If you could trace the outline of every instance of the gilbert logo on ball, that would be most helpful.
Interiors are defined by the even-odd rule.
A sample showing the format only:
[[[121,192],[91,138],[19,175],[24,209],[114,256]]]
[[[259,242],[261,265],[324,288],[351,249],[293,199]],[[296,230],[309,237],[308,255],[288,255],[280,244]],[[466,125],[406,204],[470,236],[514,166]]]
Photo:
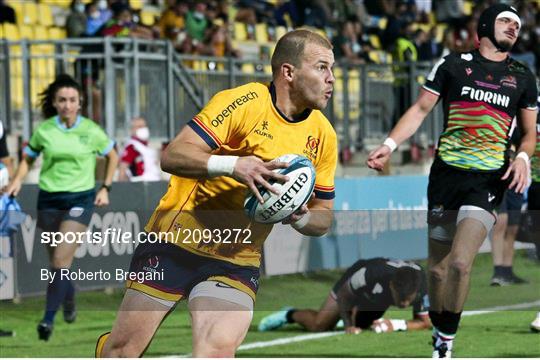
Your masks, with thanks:
[[[244,208],[247,215],[256,222],[269,224],[279,222],[283,220],[299,209],[303,205],[308,202],[314,189],[315,181],[315,170],[310,160],[303,156],[295,154],[286,154],[275,159],[272,161],[285,162],[290,163],[287,168],[273,170],[289,177],[289,181],[283,184],[276,182],[271,182],[271,185],[279,191],[279,194],[275,194],[260,186],[259,190],[264,201],[263,205],[259,202],[252,192],[248,192],[244,204]]]

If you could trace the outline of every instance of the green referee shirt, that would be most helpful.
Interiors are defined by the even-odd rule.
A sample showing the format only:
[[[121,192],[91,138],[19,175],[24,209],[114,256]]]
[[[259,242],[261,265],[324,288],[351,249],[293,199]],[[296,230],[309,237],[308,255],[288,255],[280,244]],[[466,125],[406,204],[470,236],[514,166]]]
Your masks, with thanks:
[[[46,120],[38,126],[24,150],[27,155],[33,158],[37,158],[43,152],[43,161],[39,181],[39,189],[50,192],[77,192],[89,190],[95,187],[95,178],[96,156],[104,156],[113,149],[114,143],[96,123],[79,115],[74,125],[70,128],[66,128],[57,115],[56,116]]]

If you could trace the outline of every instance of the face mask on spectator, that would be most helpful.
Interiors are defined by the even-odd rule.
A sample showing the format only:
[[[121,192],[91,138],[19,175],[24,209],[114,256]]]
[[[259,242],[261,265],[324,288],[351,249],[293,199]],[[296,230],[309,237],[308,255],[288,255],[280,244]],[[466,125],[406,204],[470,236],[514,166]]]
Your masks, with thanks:
[[[144,127],[136,129],[135,134],[136,137],[141,140],[146,141],[148,140],[150,135],[148,127]]]
[[[93,19],[98,19],[100,17],[100,13],[99,11],[95,11],[91,13],[90,16]]]
[[[75,11],[80,13],[84,13],[85,9],[85,5],[84,4],[79,2],[75,6]]]
[[[204,14],[200,12],[195,11],[193,14],[193,17],[198,20],[202,20],[204,18]]]
[[[98,8],[101,10],[103,10],[107,9],[108,5],[107,7],[107,1],[105,0],[100,0],[98,3]]]

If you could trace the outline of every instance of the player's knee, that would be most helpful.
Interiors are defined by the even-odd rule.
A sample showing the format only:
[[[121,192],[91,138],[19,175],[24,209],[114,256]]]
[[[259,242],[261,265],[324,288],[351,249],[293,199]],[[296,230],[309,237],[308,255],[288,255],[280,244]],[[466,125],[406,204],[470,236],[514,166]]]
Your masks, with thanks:
[[[442,267],[434,267],[436,266],[429,268],[428,274],[430,281],[439,283],[444,281],[446,276],[446,269]]]
[[[206,357],[210,358],[227,357],[234,357],[235,352],[241,340],[238,339],[234,336],[229,335],[225,334],[220,334],[220,336],[215,336],[199,341],[195,341],[194,345],[193,354],[196,357]]]
[[[470,264],[466,263],[465,261],[459,260],[454,260],[450,262],[449,269],[452,272],[456,275],[460,277],[464,277],[469,276],[471,269],[471,268]]]

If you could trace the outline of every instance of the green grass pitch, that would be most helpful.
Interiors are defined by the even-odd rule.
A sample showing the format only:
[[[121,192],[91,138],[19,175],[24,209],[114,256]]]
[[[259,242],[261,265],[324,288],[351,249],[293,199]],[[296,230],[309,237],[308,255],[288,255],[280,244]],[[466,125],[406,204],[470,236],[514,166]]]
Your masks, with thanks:
[[[64,324],[62,314],[58,314],[53,335],[49,342],[41,342],[37,340],[36,326],[42,315],[44,298],[24,299],[20,305],[7,302],[0,303],[0,328],[16,330],[16,336],[12,338],[0,338],[0,357],[93,357],[95,341],[100,334],[111,329],[123,291],[116,291],[113,295],[97,292],[78,293],[79,316],[75,324]],[[426,357],[431,355],[430,330],[413,332],[378,334],[367,332],[356,335],[341,334],[325,338],[238,351],[237,357]],[[519,310],[509,310],[464,317],[455,342],[454,357],[540,357],[540,334],[530,333],[529,326],[539,308]],[[308,334],[295,325],[288,326],[278,331],[263,333],[257,332],[256,325],[263,316],[286,305],[302,308],[318,308],[326,297],[333,283],[339,275],[339,270],[263,278],[251,327],[244,344]],[[515,272],[529,280],[530,284],[501,287],[490,287],[489,282],[492,270],[490,254],[480,255],[475,262],[469,298],[465,310],[482,309],[492,307],[540,301],[540,265],[526,258],[524,252],[518,252],[515,259]],[[166,319],[146,354],[152,357],[189,354],[191,350],[191,333],[189,325],[189,316],[184,302]],[[396,318],[410,318],[411,310],[401,311],[395,309],[386,314]]]

